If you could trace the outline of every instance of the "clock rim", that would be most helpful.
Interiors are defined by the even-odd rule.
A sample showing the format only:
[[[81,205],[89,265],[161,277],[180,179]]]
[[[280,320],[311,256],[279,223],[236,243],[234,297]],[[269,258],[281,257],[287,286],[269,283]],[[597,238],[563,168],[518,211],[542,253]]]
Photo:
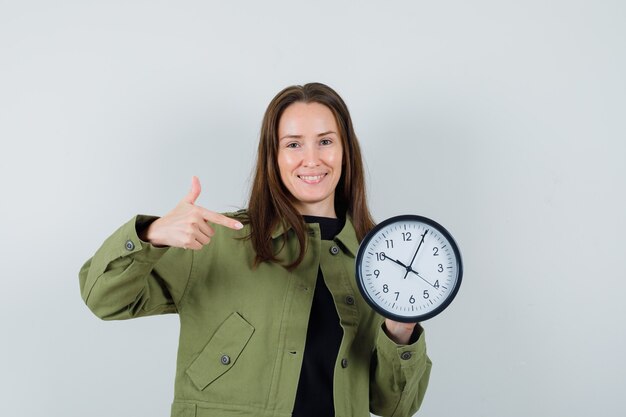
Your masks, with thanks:
[[[455,298],[461,285],[463,274],[463,264],[459,247],[455,240],[446,228],[439,223],[432,219],[424,216],[411,214],[404,214],[391,217],[375,225],[366,235],[360,243],[355,262],[355,268],[357,285],[361,294],[369,306],[382,316],[399,322],[410,323],[422,322],[432,318],[438,315],[446,309]],[[363,260],[365,248],[375,235],[382,229],[390,224],[408,220],[419,221],[437,229],[449,242],[455,255],[458,273],[455,286],[443,302],[433,310],[427,313],[408,316],[400,316],[389,311],[384,308],[373,299],[365,288],[360,270],[360,266]]]

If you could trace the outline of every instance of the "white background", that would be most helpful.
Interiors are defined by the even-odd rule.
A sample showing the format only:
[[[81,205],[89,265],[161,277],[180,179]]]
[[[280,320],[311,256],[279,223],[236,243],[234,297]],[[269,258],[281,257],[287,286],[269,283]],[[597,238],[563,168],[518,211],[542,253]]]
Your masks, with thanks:
[[[465,276],[458,298],[443,314],[425,323],[429,353],[434,363],[430,386],[419,416],[570,416],[623,416],[626,379],[626,274],[624,270],[626,221],[626,5],[623,1],[503,0],[254,2],[226,1],[0,1],[0,181],[1,189],[0,416],[168,416],[172,399],[178,323],[176,315],[110,323],[95,319],[79,296],[77,271],[110,233],[136,213],[165,214],[188,191],[192,174],[200,177],[204,187],[199,203],[213,210],[227,210],[245,206],[262,115],[270,99],[284,86],[319,80],[335,88],[349,104],[366,159],[370,202],[377,221],[403,212],[430,216],[446,226],[455,235],[464,256]]]

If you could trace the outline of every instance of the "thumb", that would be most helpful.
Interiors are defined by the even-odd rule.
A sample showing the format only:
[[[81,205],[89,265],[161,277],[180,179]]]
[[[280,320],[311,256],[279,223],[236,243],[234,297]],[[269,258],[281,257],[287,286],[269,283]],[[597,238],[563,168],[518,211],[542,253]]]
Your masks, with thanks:
[[[191,189],[188,194],[184,197],[183,201],[184,201],[190,204],[194,204],[199,195],[201,191],[201,186],[198,177],[194,176],[192,178],[192,184]]]

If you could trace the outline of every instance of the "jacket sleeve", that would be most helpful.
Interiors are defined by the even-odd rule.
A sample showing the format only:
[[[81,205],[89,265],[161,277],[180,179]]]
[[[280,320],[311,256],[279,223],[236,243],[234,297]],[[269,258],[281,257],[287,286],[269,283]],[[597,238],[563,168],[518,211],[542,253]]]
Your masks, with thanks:
[[[191,273],[194,252],[176,248],[159,248],[140,240],[136,231],[148,224],[157,217],[138,215],[122,226],[105,241],[92,258],[85,263],[79,273],[81,295],[86,304],[95,315],[104,320],[125,319],[143,316],[177,312]]]
[[[410,345],[398,345],[387,336],[381,326],[378,332],[375,351],[372,358],[370,388],[370,408],[372,413],[386,417],[411,417],[416,413],[422,402],[428,383],[432,364],[426,353],[425,336],[422,327],[417,325]]]

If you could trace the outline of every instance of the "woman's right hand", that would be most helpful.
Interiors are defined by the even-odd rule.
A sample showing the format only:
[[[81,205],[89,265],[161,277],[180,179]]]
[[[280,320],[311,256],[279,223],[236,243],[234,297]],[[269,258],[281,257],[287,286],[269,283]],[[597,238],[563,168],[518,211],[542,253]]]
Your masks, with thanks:
[[[201,191],[200,181],[195,175],[192,179],[192,186],[190,191],[171,212],[151,223],[140,235],[141,239],[155,246],[163,247],[167,246],[198,250],[205,245],[209,244],[214,231],[210,224],[216,224],[238,230],[244,226],[238,221],[196,205],[195,202]]]

